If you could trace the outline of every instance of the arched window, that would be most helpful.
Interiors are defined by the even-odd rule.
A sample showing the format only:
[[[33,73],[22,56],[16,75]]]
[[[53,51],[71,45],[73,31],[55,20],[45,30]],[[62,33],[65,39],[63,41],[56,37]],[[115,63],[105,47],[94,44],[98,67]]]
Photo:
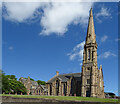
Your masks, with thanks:
[[[90,79],[87,79],[87,84],[90,84]]]
[[[56,93],[57,97],[59,93],[59,82],[60,81],[56,80]]]
[[[88,49],[88,60],[90,60],[90,49]]]
[[[52,84],[50,84],[50,95],[52,95]]]
[[[92,50],[92,62],[94,57],[94,52]]]

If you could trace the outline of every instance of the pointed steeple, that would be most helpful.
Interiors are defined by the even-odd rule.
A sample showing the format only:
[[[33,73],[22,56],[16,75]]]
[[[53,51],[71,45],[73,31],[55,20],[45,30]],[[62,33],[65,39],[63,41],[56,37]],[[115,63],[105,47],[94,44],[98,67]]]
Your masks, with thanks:
[[[27,80],[29,81],[30,79],[29,75]]]
[[[90,16],[93,16],[92,9],[91,7],[90,12]]]
[[[89,20],[87,32],[86,43],[96,43],[96,37],[95,33],[94,24],[93,18],[92,7],[90,10]]]
[[[97,58],[97,48],[96,37],[95,33],[94,24],[93,17],[92,8],[90,9],[89,20],[87,33],[86,42],[84,46],[83,59],[82,71],[81,76],[82,77],[81,84],[81,96],[84,97],[99,97],[104,98],[104,84],[103,77],[102,66],[100,66],[100,70],[98,69]],[[97,85],[97,89],[96,87]]]

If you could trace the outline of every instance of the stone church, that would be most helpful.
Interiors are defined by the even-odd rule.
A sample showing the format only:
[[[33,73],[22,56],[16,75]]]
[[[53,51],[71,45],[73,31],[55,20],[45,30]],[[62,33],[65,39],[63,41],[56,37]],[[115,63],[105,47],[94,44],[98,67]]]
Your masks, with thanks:
[[[48,95],[61,96],[74,96],[91,97],[96,97],[103,98],[105,97],[104,92],[104,83],[103,78],[102,65],[98,70],[97,59],[97,45],[95,32],[94,25],[92,10],[92,8],[91,7],[90,13],[88,26],[86,40],[84,47],[83,58],[82,72],[80,73],[59,74],[59,72],[56,72],[56,75],[54,77],[47,81],[47,83]]]
[[[24,84],[25,87],[27,91],[26,90],[28,96],[29,95],[47,95],[47,90],[45,85],[37,85],[39,84],[35,81],[30,80],[30,77],[26,78],[21,77],[19,80],[22,84]]]

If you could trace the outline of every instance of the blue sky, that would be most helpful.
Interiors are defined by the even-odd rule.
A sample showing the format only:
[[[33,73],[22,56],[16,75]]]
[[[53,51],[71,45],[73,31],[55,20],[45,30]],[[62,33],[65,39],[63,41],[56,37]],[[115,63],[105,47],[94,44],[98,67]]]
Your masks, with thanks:
[[[63,3],[64,4],[55,3],[57,4],[41,3],[33,4],[33,6],[29,6],[32,4],[20,3],[7,3],[3,4],[2,32],[2,39],[3,43],[2,44],[3,48],[2,53],[3,58],[2,61],[2,67],[3,71],[7,74],[14,74],[18,79],[21,77],[26,77],[30,76],[32,78],[36,80],[42,80],[46,81],[53,77],[58,70],[61,74],[64,73],[70,73],[81,72],[82,58],[83,43],[84,43],[87,32],[87,27],[89,11],[92,6],[93,12],[95,28],[96,37],[98,45],[98,68],[101,64],[103,68],[105,91],[108,92],[113,92],[117,94],[118,90],[118,40],[119,42],[118,35],[118,3],[97,3],[87,3],[77,4],[72,5]],[[84,8],[84,13],[83,11]]]

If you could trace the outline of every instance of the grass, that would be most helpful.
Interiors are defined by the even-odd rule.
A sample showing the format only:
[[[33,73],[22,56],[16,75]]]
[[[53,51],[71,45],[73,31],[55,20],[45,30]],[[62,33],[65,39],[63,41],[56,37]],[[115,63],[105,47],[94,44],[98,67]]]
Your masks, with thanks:
[[[84,101],[97,102],[109,102],[120,103],[120,100],[116,99],[112,99],[100,98],[86,97],[82,97],[68,96],[46,96],[32,95],[13,95],[5,94],[1,94],[0,96],[9,96],[23,98],[39,98],[52,99],[61,100],[65,100],[78,101]]]

